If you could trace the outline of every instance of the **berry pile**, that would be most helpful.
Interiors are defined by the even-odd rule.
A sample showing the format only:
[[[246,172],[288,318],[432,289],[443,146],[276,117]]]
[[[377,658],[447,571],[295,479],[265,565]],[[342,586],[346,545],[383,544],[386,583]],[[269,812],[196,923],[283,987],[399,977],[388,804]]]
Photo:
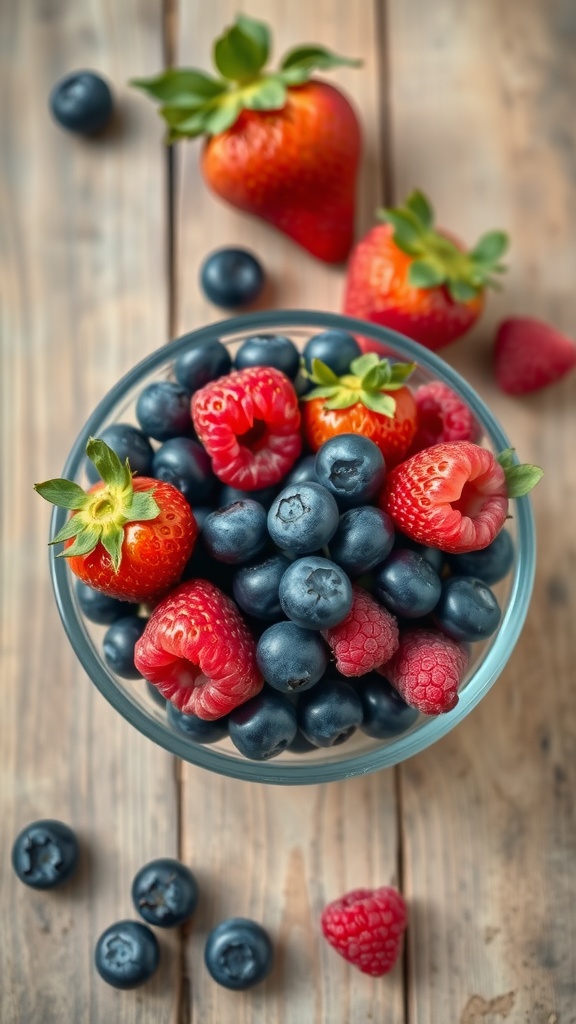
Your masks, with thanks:
[[[227,736],[244,757],[263,761],[287,751],[303,752],[342,743],[359,730],[380,742],[411,728],[419,714],[436,715],[454,709],[469,664],[470,644],[492,636],[502,615],[492,586],[507,575],[515,558],[512,539],[504,528],[511,498],[527,492],[541,475],[538,468],[518,465],[511,450],[496,457],[479,443],[480,429],[468,406],[445,384],[411,385],[415,366],[364,354],[353,336],[328,330],[309,339],[301,355],[289,337],[262,334],[244,339],[235,356],[218,341],[189,344],[175,360],[173,379],[151,382],[137,396],[135,425],[117,422],[87,444],[89,491],[70,481],[52,480],[36,486],[40,494],[72,512],[56,539],[78,578],[78,603],[89,620],[106,625],[102,655],[112,671],[128,679],[143,676],[167,702],[168,723],[195,743],[214,743]]]

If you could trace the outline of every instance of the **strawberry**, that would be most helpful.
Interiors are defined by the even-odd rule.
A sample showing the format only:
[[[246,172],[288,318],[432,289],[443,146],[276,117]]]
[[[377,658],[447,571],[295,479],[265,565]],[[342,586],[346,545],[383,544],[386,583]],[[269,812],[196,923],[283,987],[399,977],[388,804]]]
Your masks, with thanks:
[[[461,397],[442,381],[436,380],[419,386],[414,393],[417,407],[417,430],[411,448],[411,453],[444,441],[464,440],[477,441],[481,433],[480,427],[471,410]]]
[[[179,490],[171,484],[146,477],[132,477],[128,460],[124,464],[103,440],[90,438],[85,451],[103,478],[86,492],[77,483],[63,479],[54,479],[35,485],[35,490],[49,502],[72,511],[72,515],[51,543],[64,542],[65,548],[60,554],[66,558],[73,573],[92,588],[117,599],[136,603],[153,600],[177,583],[194,548],[198,527],[190,506]]]
[[[462,682],[469,658],[466,647],[435,629],[413,627],[401,632],[399,647],[389,662],[378,670],[394,687],[408,705],[427,715],[437,715],[452,710],[458,702],[458,689]]]
[[[391,658],[398,645],[398,626],[395,617],[358,585],[353,585],[353,598],[351,611],[345,619],[336,626],[321,632],[336,659],[336,668],[341,674],[349,677],[360,676],[373,670]]]
[[[139,672],[182,712],[207,720],[216,720],[260,692],[264,682],[257,666],[255,642],[235,603],[213,584],[203,579],[194,579],[181,584],[173,590],[155,607],[142,635],[136,644],[134,661]]]
[[[503,525],[508,514],[509,499],[527,493],[540,479],[542,472],[538,467],[516,464],[512,450],[504,451],[497,459],[489,450],[468,441],[455,441],[436,444],[411,456],[388,474],[378,500],[381,508],[389,514],[398,530],[419,543],[439,548],[448,553],[461,553],[484,548],[493,541]]]
[[[324,936],[330,944],[342,957],[365,973],[377,977],[388,973],[396,962],[402,950],[403,938],[407,923],[407,908],[402,895],[393,887],[381,887],[376,889],[360,888],[349,892],[324,908],[321,919],[321,925]]]
[[[325,71],[340,65],[359,66],[359,61],[344,59],[319,46],[305,46],[286,53],[278,71],[264,71],[270,51],[270,32],[265,24],[241,14],[214,44],[214,62],[219,74],[216,78],[196,69],[171,69],[152,79],[139,79],[132,82],[162,104],[161,112],[169,127],[168,142],[206,134],[200,166],[206,183],[218,196],[241,210],[265,220],[321,260],[332,264],[346,259],[353,240],[356,183],[361,144],[361,132],[355,111],[340,90],[310,77],[315,69]]]
[[[401,332],[429,349],[436,350],[459,338],[475,323],[483,308],[486,286],[496,286],[494,275],[503,271],[500,260],[507,246],[507,237],[503,232],[495,231],[484,235],[468,253],[459,241],[434,227],[434,213],[428,200],[420,191],[414,191],[402,206],[378,211],[385,222],[375,226],[355,245],[348,262],[343,307],[345,313]],[[364,348],[373,348],[375,343],[364,340]]]
[[[297,395],[291,382],[285,374],[275,368],[258,366],[234,371],[209,383],[194,393],[192,400],[192,418],[197,435],[211,457],[213,472],[222,482],[242,490],[254,490],[278,483],[293,465],[301,452],[300,413]]]
[[[326,440],[339,434],[350,433],[361,434],[371,439],[379,448],[389,467],[401,461],[410,447],[416,431],[416,404],[411,391],[404,385],[415,364],[390,363],[387,359],[380,360],[376,354],[370,353],[354,359],[350,365],[350,373],[339,377],[325,364],[318,359],[313,360],[310,378],[317,386],[302,396],[301,402],[303,426],[306,439],[312,451],[317,451]]]
[[[576,365],[576,344],[569,338],[545,322],[529,317],[511,317],[501,322],[497,330],[494,351],[494,366],[497,383],[503,391],[511,395],[518,395],[535,391],[559,380]]]

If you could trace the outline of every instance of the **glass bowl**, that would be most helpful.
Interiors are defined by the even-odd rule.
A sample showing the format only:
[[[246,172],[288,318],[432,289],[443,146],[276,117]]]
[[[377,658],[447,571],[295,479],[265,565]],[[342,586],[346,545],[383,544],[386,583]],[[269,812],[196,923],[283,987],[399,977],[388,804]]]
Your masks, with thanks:
[[[309,784],[337,780],[383,769],[403,761],[430,746],[460,723],[486,694],[504,668],[519,637],[529,605],[535,568],[535,535],[530,500],[524,496],[511,502],[512,516],[506,525],[514,540],[515,560],[509,576],[494,588],[503,611],[498,631],[486,641],[472,645],[472,659],[459,693],[459,702],[452,711],[436,717],[421,715],[407,732],[384,741],[372,739],[359,730],[343,744],[306,753],[286,752],[268,761],[252,761],[240,754],[228,739],[204,746],[172,728],[165,709],[143,679],[127,680],[112,673],[100,652],[105,628],[86,619],[76,598],[75,579],[63,558],[57,558],[51,547],[51,573],[58,607],[67,635],[88,676],[117,711],[145,736],[180,758],[223,775],[253,781],[280,784]],[[235,351],[245,338],[256,333],[279,333],[290,337],[300,349],[311,336],[328,329],[340,329],[383,345],[392,359],[415,362],[418,367],[410,381],[416,384],[436,379],[444,381],[468,403],[483,430],[482,444],[496,452],[510,447],[510,442],[486,405],[467,382],[438,356],[398,333],[358,320],[319,311],[268,311],[249,314],[206,326],[166,345],[145,358],[104,396],[75,440],[62,474],[85,485],[86,442],[114,421],[137,423],[134,403],[143,387],[154,380],[170,379],[174,361],[190,344],[218,339]],[[67,511],[55,507],[51,523],[52,538],[65,523]]]

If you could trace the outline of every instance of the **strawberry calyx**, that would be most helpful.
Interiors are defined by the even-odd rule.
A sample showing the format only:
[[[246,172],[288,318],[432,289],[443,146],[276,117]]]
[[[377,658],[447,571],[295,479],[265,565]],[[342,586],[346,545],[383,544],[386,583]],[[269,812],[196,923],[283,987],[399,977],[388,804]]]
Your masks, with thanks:
[[[508,498],[518,498],[530,492],[543,477],[543,470],[538,466],[531,464],[522,464],[518,462],[514,448],[508,448],[499,453],[496,460],[504,471]]]
[[[380,359],[376,353],[367,353],[353,360],[350,365],[350,373],[338,377],[323,361],[316,359],[312,359],[312,373],[305,373],[316,386],[304,395],[300,400],[307,401],[325,397],[324,408],[329,409],[346,409],[359,403],[372,411],[391,418],[395,416],[396,404],[394,397],[389,393],[404,386],[406,381],[415,368],[415,363],[391,362],[387,359]]]
[[[131,470],[128,459],[123,463],[112,449],[101,439],[90,438],[86,447],[86,454],[97,468],[104,485],[86,492],[78,483],[62,478],[57,478],[33,485],[34,489],[48,501],[73,513],[64,526],[50,543],[57,544],[69,540],[73,541],[58,555],[66,557],[89,555],[100,542],[110,556],[114,570],[118,572],[121,563],[125,524],[130,522],[154,520],[161,512],[151,490],[134,492]]]
[[[408,283],[415,287],[425,289],[445,286],[453,302],[462,303],[472,300],[482,293],[485,287],[500,288],[495,275],[505,272],[506,268],[501,262],[501,258],[508,247],[509,241],[505,232],[497,230],[484,234],[470,251],[463,251],[448,237],[435,229],[433,209],[427,197],[420,190],[414,190],[401,206],[380,209],[377,216],[391,225],[395,244],[404,252],[413,257],[408,270]]]
[[[315,70],[326,71],[338,66],[358,67],[363,62],[338,56],[322,46],[308,45],[289,50],[281,61],[279,69],[274,71],[264,70],[269,58],[271,43],[270,30],[264,22],[239,14],[233,24],[215,41],[212,54],[217,76],[192,68],[170,68],[153,78],[132,80],[131,84],[162,104],[159,112],[168,125],[167,141],[171,143],[185,137],[220,134],[231,127],[244,109],[260,111],[282,109],[286,103],[287,89],[307,82]]]

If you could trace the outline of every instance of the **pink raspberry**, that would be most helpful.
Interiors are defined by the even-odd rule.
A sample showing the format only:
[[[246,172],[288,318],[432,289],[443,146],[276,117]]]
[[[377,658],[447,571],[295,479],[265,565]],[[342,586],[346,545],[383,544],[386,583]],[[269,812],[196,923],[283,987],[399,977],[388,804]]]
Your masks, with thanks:
[[[407,704],[428,715],[436,715],[449,711],[455,707],[458,701],[458,690],[468,663],[468,652],[464,646],[434,629],[412,627],[400,634],[399,647],[390,661],[379,668],[379,672],[386,677],[399,693]]]
[[[409,452],[414,453],[440,442],[462,440],[477,441],[481,434],[480,428],[467,404],[444,382],[434,381],[421,386],[415,391],[418,419],[417,431]]]
[[[366,889],[353,890],[325,907],[321,920],[323,934],[332,947],[344,958],[365,973],[376,977],[384,975],[392,969],[402,949],[404,932],[407,924],[407,909],[402,895],[392,887],[382,887],[374,890]]]
[[[353,605],[347,617],[335,627],[322,631],[322,635],[327,642],[336,658],[336,669],[345,676],[360,676],[373,670],[392,657],[398,646],[398,626],[395,617],[359,586],[353,585]]]

